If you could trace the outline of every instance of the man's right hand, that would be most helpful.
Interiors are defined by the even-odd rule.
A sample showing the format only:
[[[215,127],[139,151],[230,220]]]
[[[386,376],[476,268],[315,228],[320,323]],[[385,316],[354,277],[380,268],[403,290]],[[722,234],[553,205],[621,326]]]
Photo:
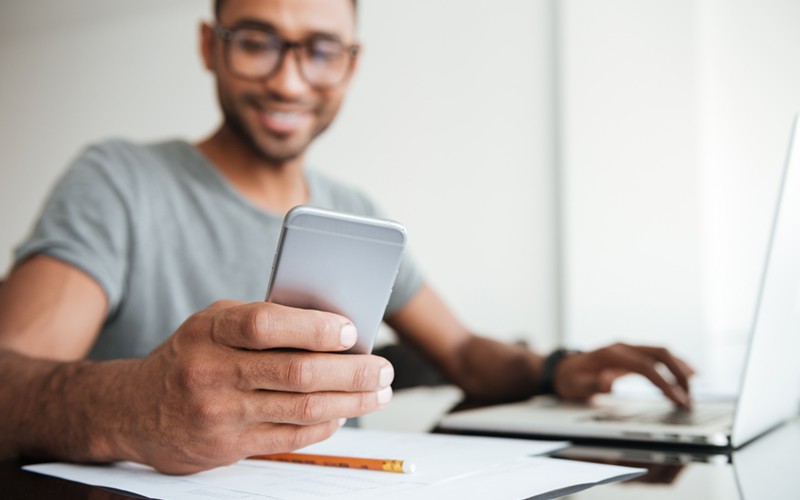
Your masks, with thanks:
[[[291,308],[269,303],[218,302],[191,317],[163,344],[133,367],[124,389],[126,396],[118,413],[119,430],[109,443],[113,454],[153,466],[161,472],[183,474],[229,464],[251,455],[287,452],[327,438],[339,428],[344,419],[372,412],[386,405],[392,396],[390,385],[395,375],[391,364],[383,358],[371,355],[333,354],[350,348],[356,341],[356,329],[349,320],[335,314]]]

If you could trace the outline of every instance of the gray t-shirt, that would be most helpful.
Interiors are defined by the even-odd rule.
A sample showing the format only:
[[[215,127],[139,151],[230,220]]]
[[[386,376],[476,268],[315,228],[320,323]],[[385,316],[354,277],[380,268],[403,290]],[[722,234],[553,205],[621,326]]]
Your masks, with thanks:
[[[252,302],[264,299],[283,216],[261,210],[242,197],[195,147],[181,140],[149,145],[140,145],[112,139],[84,151],[55,186],[29,239],[16,249],[16,263],[39,253],[70,263],[95,279],[107,294],[110,306],[104,326],[89,356],[94,360],[144,356],[166,339],[187,317],[221,298]],[[366,196],[313,170],[305,170],[311,205],[361,215],[381,216],[379,211]],[[422,277],[413,262],[405,256],[387,309],[387,315],[401,308],[418,290]]]

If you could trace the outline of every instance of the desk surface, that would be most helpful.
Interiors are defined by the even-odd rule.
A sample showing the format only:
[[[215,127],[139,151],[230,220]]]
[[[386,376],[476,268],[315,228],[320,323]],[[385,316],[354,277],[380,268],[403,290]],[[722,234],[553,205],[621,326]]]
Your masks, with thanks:
[[[800,498],[800,470],[796,466],[800,451],[800,420],[796,420],[764,436],[731,455],[708,455],[624,448],[614,448],[577,445],[559,453],[570,458],[648,467],[649,474],[631,481],[595,487],[580,493],[565,497],[573,500],[638,499],[636,500],[702,498],[708,500]],[[22,471],[20,461],[0,461],[0,482],[3,499],[38,499],[42,498],[111,500],[130,499],[128,495],[90,486]]]
[[[800,418],[789,423],[767,434],[729,455],[719,454],[715,455],[647,450],[643,449],[605,448],[575,445],[562,453],[566,456],[592,461],[614,463],[644,467],[650,471],[645,476],[623,483],[601,486],[567,497],[574,500],[637,499],[661,499],[700,498],[711,500],[734,499],[749,500],[766,498],[775,499],[800,499],[800,469],[796,466],[800,453]]]

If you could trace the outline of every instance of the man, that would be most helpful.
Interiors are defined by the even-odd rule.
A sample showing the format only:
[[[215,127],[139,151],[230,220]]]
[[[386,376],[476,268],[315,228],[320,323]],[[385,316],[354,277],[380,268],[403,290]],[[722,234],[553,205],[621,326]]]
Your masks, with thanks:
[[[201,27],[202,55],[207,69],[215,76],[224,122],[213,135],[195,146],[180,141],[144,146],[113,140],[86,150],[55,188],[30,239],[18,248],[16,264],[0,292],[0,406],[7,412],[0,421],[0,456],[43,456],[72,461],[136,460],[168,473],[188,473],[228,464],[251,455],[289,451],[329,437],[345,420],[379,409],[391,400],[392,365],[374,355],[336,355],[353,344],[358,333],[347,318],[323,312],[294,309],[262,302],[282,215],[295,205],[307,203],[363,214],[378,213],[362,194],[303,167],[306,148],[334,119],[358,60],[355,39],[355,6],[353,0],[229,0],[216,3],[216,24]],[[552,391],[565,398],[583,399],[610,390],[613,379],[630,371],[645,375],[677,404],[688,405],[689,366],[661,348],[617,345],[587,353],[542,357],[523,348],[470,334],[425,283],[410,260],[404,261],[385,321],[470,396],[501,401]],[[667,381],[657,369],[663,363],[675,379]]]

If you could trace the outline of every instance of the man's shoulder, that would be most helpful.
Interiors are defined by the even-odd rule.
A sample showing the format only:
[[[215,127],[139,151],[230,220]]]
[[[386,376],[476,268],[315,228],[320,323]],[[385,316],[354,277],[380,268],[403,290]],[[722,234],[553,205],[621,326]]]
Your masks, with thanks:
[[[126,191],[138,186],[163,183],[169,178],[180,177],[181,171],[188,165],[199,161],[196,157],[197,153],[188,142],[180,140],[172,140],[160,142],[144,143],[121,138],[110,138],[87,145],[72,163],[65,176],[66,179],[82,179],[87,182],[115,185]]]
[[[120,138],[110,138],[89,145],[80,156],[91,161],[97,161],[103,165],[122,168],[134,166],[150,165],[172,161],[179,160],[190,155],[192,146],[182,140],[173,140],[149,143],[136,142],[128,139]]]
[[[191,155],[200,156],[186,141],[169,141],[149,144],[136,142],[125,139],[111,138],[85,146],[62,174],[54,187],[49,199],[67,203],[80,203],[90,199],[103,199],[105,204],[119,203],[132,206],[139,206],[158,196],[156,193],[168,191],[174,193],[187,182],[186,171],[201,170],[195,167],[201,161]]]

